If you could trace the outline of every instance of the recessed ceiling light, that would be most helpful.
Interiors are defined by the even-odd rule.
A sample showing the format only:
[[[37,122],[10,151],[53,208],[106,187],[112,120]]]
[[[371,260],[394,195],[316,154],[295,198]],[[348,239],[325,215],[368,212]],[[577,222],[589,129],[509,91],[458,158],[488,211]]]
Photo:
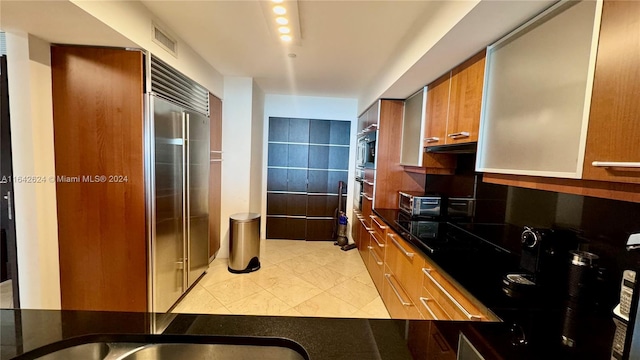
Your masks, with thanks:
[[[274,6],[273,9],[274,13],[278,15],[282,15],[286,14],[286,9],[282,6],[281,6],[277,5],[279,6]]]
[[[281,25],[287,25],[289,22],[287,18],[283,17],[277,17],[276,20],[277,23]]]
[[[290,42],[292,39],[293,38],[289,35],[282,35],[280,36],[281,40],[282,40],[286,42]]]
[[[279,27],[278,31],[282,34],[289,34],[291,31],[288,27],[282,26],[283,27]]]
[[[271,1],[278,4],[283,3],[283,0],[273,0]]]

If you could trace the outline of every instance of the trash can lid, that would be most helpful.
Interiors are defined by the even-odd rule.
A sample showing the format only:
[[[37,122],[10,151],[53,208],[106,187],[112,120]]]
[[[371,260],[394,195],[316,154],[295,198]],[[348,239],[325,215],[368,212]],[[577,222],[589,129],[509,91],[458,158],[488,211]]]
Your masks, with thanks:
[[[229,217],[233,220],[240,221],[245,221],[254,220],[260,218],[260,214],[256,213],[235,213],[237,214],[233,214]]]

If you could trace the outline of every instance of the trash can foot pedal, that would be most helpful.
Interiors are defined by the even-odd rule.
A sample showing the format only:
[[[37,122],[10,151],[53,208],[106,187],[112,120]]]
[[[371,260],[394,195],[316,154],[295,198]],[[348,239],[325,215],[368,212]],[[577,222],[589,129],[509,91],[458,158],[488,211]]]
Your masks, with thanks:
[[[228,267],[228,271],[235,274],[248,273],[253,272],[259,270],[261,266],[258,258],[257,257],[253,257],[250,261],[246,268],[242,270],[237,270],[233,269],[230,267]]]

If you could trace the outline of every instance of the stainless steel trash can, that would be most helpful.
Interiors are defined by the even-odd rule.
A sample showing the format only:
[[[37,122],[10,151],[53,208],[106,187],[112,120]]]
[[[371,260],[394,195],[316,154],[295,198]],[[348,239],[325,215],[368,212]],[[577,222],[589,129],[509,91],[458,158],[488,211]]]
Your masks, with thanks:
[[[260,268],[259,256],[260,246],[260,214],[254,213],[238,213],[230,216],[229,239],[230,242],[228,270],[233,273],[247,273],[255,271]]]

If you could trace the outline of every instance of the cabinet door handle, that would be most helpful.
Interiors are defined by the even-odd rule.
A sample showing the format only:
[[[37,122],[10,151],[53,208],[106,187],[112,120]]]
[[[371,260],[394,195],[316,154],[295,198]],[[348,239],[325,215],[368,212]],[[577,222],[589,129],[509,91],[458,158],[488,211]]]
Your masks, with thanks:
[[[385,247],[385,244],[381,244],[378,240],[375,234],[375,231],[371,231],[370,233],[372,238],[373,238],[376,243],[378,247],[383,248]]]
[[[611,162],[593,161],[591,166],[598,167],[611,167],[630,168],[640,168],[640,162]]]
[[[362,194],[364,198],[370,201],[373,201],[373,198],[364,193]]]
[[[387,234],[387,235],[398,249],[402,252],[409,258],[413,258],[414,254],[414,253],[407,251],[400,243],[395,240],[395,238],[394,234]]]
[[[470,137],[470,133],[468,132],[466,132],[462,131],[464,132],[460,132],[449,134],[448,133],[448,137],[455,139],[465,138]]]
[[[470,320],[480,320],[482,316],[471,314],[443,287],[431,274],[432,269],[424,268],[423,267],[422,271],[451,302]]]
[[[364,227],[366,231],[371,232],[372,232],[373,229],[367,226],[365,223],[364,217],[359,219],[361,223]]]
[[[364,183],[371,186],[374,186],[374,183],[367,180],[363,180]]]
[[[428,143],[430,143],[440,141],[440,138],[438,137],[426,137],[428,138],[424,138],[424,141]]]
[[[372,256],[378,265],[381,266],[383,265],[383,262],[381,261],[380,260],[375,253],[376,252],[372,250],[375,249],[371,246],[368,246],[368,250],[369,249]]]
[[[392,289],[396,296],[403,306],[410,306],[413,304],[412,303],[405,301],[402,297],[400,293],[392,282],[391,279],[392,275],[387,273],[384,274],[384,275]]]
[[[430,316],[431,316],[433,320],[439,320],[438,318],[429,306],[427,302],[433,299],[429,299],[424,297],[420,297],[419,299],[422,304],[428,312]]]
[[[370,215],[371,219],[375,222],[378,227],[383,230],[387,229],[387,226],[381,224],[376,220],[377,218],[378,217],[374,215]]]

